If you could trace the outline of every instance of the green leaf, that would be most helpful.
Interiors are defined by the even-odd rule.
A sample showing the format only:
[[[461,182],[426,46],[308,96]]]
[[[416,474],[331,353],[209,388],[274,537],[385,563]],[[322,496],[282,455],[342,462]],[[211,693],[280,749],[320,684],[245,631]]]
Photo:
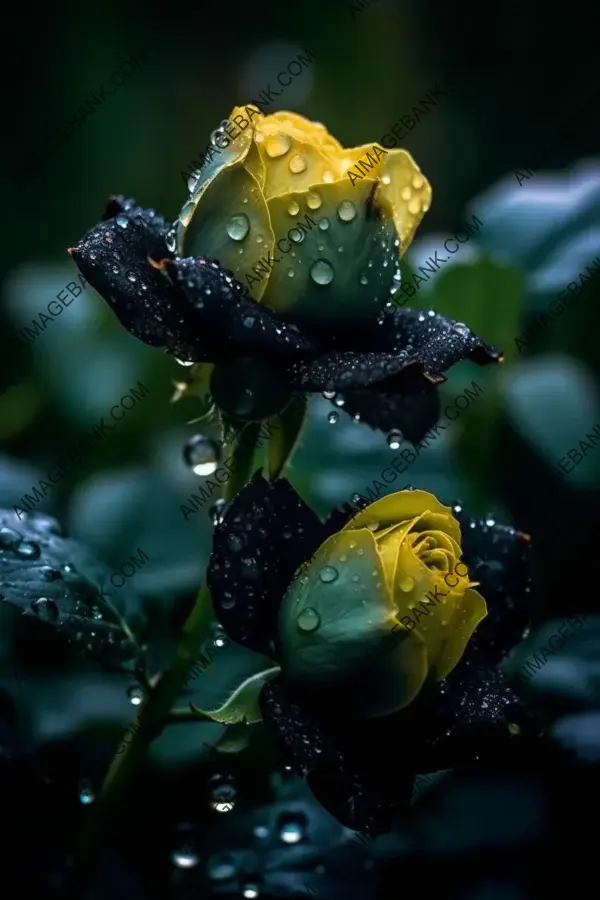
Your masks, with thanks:
[[[280,415],[269,421],[268,426],[271,433],[268,446],[268,468],[270,480],[280,476],[286,464],[289,460],[297,443],[306,416],[307,404],[306,397],[296,393],[290,402]]]
[[[258,702],[259,695],[264,684],[276,677],[280,672],[279,666],[275,666],[247,678],[233,693],[230,697],[220,708],[213,710],[200,710],[190,702],[190,708],[195,712],[222,724],[231,725],[242,723],[250,724],[261,721],[262,717]]]
[[[519,334],[519,320],[524,297],[524,282],[521,274],[512,267],[488,258],[483,257],[473,262],[456,264],[440,273],[429,296],[429,304],[438,312],[465,324],[484,340],[502,350],[507,359],[518,355],[514,337]]]
[[[231,476],[225,486],[224,495],[226,500],[231,500],[249,480],[252,473],[254,454],[258,444],[260,433],[260,423],[246,423],[248,424],[235,426],[233,439],[227,448],[230,452],[225,454],[230,464]]]

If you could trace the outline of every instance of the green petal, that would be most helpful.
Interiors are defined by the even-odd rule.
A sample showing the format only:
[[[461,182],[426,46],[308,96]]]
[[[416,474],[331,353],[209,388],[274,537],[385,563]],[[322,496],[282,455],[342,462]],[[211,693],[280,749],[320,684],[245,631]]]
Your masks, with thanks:
[[[280,672],[280,668],[276,666],[249,677],[236,689],[228,700],[219,708],[215,710],[203,710],[196,707],[190,702],[190,707],[193,711],[222,724],[231,725],[238,723],[245,723],[249,724],[261,721],[262,717],[258,701],[259,696],[264,684],[276,677]]]
[[[277,238],[274,254],[279,260],[274,265],[262,303],[275,311],[328,319],[377,317],[389,299],[397,256],[395,229],[391,220],[380,218],[371,203],[372,183],[357,184],[353,189],[346,180],[312,186],[312,190],[292,193],[270,199],[268,205],[273,230]],[[354,212],[353,218],[344,221],[339,214],[340,207],[346,219]],[[321,204],[316,210],[313,206],[320,198]],[[293,241],[300,232],[303,236],[301,240]],[[298,230],[295,223],[301,223],[303,227]],[[328,228],[319,227],[327,221]],[[352,207],[340,205],[350,202]]]
[[[231,167],[225,167],[206,188],[199,201],[183,238],[182,256],[201,256],[218,259],[221,267],[232,271],[236,279],[249,288],[252,298],[259,301],[266,290],[270,269],[265,262],[260,266],[262,256],[266,262],[270,251],[272,257],[275,237],[270,222],[267,206],[258,181],[241,162]],[[254,266],[258,266],[258,272],[253,271]]]
[[[283,675],[292,681],[330,689],[333,697],[337,691],[349,691],[352,696],[352,708],[355,715],[365,717],[385,715],[403,707],[416,696],[427,676],[426,648],[420,637],[409,632],[401,625],[395,633],[390,632],[397,621],[374,537],[368,529],[334,534],[317,551],[314,562],[292,583],[282,603],[278,625]]]

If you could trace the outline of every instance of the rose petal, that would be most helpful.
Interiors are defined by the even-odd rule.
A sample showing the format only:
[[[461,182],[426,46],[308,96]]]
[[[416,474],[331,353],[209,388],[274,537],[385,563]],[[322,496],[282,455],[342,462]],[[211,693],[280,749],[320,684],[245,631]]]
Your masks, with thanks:
[[[389,150],[380,164],[381,182],[377,189],[377,196],[380,202],[384,202],[389,205],[390,214],[393,219],[401,244],[402,255],[409,246],[424,215],[430,207],[432,194],[431,185],[422,174],[419,167],[411,155],[405,149]]]
[[[207,573],[207,582],[210,589],[215,613],[228,635],[239,643],[269,655],[269,643],[274,636],[276,620],[280,604],[297,568],[308,559],[325,538],[323,524],[284,478],[269,483],[257,472],[250,483],[239,492],[227,509],[223,522],[216,526],[213,539],[213,550]]]
[[[425,513],[438,513],[451,520],[453,516],[452,509],[444,505],[432,494],[426,491],[419,490],[409,491],[403,490],[384,496],[361,511],[352,522],[345,526],[344,530],[364,527],[369,522],[377,521],[380,529],[390,525],[396,525],[410,519],[420,516]]]

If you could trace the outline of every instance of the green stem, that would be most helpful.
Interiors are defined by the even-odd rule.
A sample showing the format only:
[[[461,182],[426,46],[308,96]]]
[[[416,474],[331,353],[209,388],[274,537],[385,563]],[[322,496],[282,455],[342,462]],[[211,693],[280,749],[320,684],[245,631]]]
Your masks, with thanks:
[[[130,743],[123,744],[124,750],[115,756],[110,766],[90,819],[84,832],[79,854],[74,868],[68,877],[64,897],[73,899],[86,897],[90,886],[103,840],[109,829],[113,814],[138,767],[145,758],[150,743],[162,730],[169,719],[174,701],[181,691],[190,668],[197,657],[200,648],[207,636],[213,615],[208,588],[200,588],[195,603],[183,630],[183,635],[176,655],[169,669],[164,672],[136,716],[134,731],[132,726],[129,730]]]
[[[229,457],[231,464],[231,475],[224,488],[224,497],[228,502],[234,497],[250,479],[252,472],[252,464],[259,437],[261,422],[252,422],[244,426],[236,435],[234,439],[232,451]]]

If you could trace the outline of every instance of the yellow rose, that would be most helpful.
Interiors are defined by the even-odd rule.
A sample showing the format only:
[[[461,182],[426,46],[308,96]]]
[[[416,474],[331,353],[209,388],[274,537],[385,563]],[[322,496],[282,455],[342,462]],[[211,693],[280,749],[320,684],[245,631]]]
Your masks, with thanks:
[[[265,116],[252,106],[235,108],[228,121],[213,135],[211,151],[197,178],[190,181],[191,194],[176,223],[177,253],[182,256],[202,256],[215,259],[249,289],[251,296],[273,310],[292,315],[325,318],[376,319],[399,284],[398,260],[410,243],[421,220],[431,203],[431,187],[410,154],[402,149],[387,150],[373,143],[347,150],[321,125],[286,110]]]
[[[328,687],[351,695],[351,707],[358,716],[381,716],[400,710],[413,700],[427,681],[438,681],[446,677],[458,663],[477,625],[487,615],[487,605],[469,578],[467,566],[461,560],[460,527],[451,510],[426,491],[401,491],[379,499],[359,513],[338,533],[327,539],[318,549],[311,564],[291,584],[281,606],[278,627],[282,671],[287,678],[308,687]]]

